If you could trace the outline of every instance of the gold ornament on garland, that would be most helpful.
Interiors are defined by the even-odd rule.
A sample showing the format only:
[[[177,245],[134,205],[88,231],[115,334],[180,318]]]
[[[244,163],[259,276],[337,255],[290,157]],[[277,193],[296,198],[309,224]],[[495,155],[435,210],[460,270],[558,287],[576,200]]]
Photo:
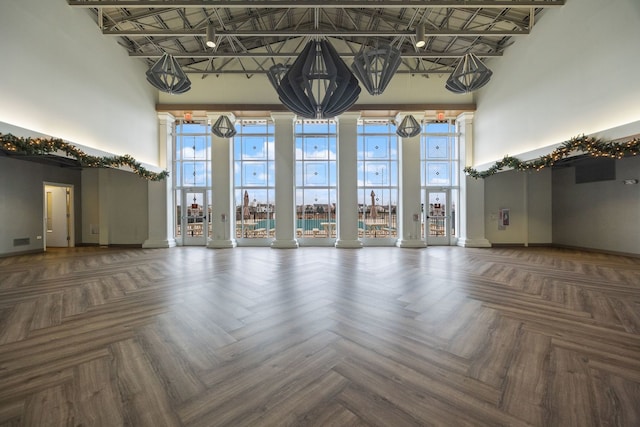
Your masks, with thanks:
[[[124,166],[131,168],[135,174],[152,181],[158,181],[163,180],[170,174],[166,171],[158,173],[149,171],[145,168],[130,155],[98,157],[86,154],[83,151],[59,138],[29,138],[17,137],[11,134],[4,134],[0,133],[0,148],[6,151],[18,154],[31,155],[44,155],[61,151],[65,153],[66,155],[76,159],[82,167],[103,168],[118,168]]]
[[[576,153],[586,153],[594,157],[605,157],[621,159],[626,156],[636,156],[640,151],[640,138],[634,138],[626,142],[621,143],[610,141],[605,141],[591,137],[582,135],[571,139],[563,143],[557,148],[550,153],[537,159],[523,162],[516,158],[508,155],[487,170],[480,172],[470,167],[464,168],[464,172],[468,175],[476,179],[491,176],[505,168],[510,168],[516,170],[523,171],[534,170],[538,171],[546,167],[552,166],[558,161]]]

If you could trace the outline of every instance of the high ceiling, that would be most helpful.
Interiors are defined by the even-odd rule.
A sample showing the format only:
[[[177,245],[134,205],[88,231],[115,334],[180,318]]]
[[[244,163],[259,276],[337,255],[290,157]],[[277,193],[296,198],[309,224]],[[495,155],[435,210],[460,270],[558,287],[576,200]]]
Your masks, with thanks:
[[[332,43],[346,63],[350,64],[353,57],[363,47],[390,44],[401,51],[403,61],[397,73],[425,74],[450,72],[460,57],[471,51],[481,58],[501,56],[514,39],[528,35],[536,21],[547,8],[562,6],[566,0],[456,0],[308,1],[284,1],[130,0],[68,0],[70,7],[90,9],[105,37],[115,37],[131,56],[152,65],[164,52],[174,55],[187,73],[206,74],[220,74],[239,73],[249,76],[266,73],[273,64],[291,64],[310,39],[325,37]],[[212,24],[215,29],[216,48],[209,48],[205,43],[207,27]],[[415,47],[417,27],[425,27],[426,43],[422,48]]]

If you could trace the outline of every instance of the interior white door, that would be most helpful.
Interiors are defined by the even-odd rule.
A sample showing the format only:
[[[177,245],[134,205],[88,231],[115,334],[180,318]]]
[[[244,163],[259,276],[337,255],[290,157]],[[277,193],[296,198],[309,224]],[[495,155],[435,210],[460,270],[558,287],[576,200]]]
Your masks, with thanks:
[[[70,243],[69,225],[70,217],[70,191],[67,187],[59,186],[45,185],[45,229],[46,233],[45,242],[47,247],[68,247]]]

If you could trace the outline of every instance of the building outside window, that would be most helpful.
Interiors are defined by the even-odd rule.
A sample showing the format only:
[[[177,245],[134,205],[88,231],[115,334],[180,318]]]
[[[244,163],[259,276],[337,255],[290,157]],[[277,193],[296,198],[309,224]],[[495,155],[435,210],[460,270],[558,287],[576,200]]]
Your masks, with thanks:
[[[174,147],[173,181],[175,192],[175,219],[174,230],[176,241],[183,245],[205,245],[208,237],[212,235],[211,218],[212,205],[211,194],[211,138],[207,121],[198,122],[179,120],[175,122]]]
[[[398,173],[398,138],[395,132],[395,125],[388,119],[363,120],[358,123],[358,153],[357,151],[359,236],[366,239],[396,238],[397,234]]]
[[[241,119],[236,122],[237,133],[234,138],[234,188],[236,232],[236,239],[260,239],[275,237],[275,173],[274,150],[274,125],[272,121],[266,120],[253,120]]]
[[[338,128],[336,120],[306,120],[297,120],[294,125],[295,167],[295,223],[296,236],[302,244],[331,244],[336,237],[337,165]],[[268,119],[239,119],[236,124],[237,133],[233,139],[233,199],[234,238],[243,244],[274,239],[277,219],[275,215],[275,176],[274,123]],[[357,131],[357,200],[359,237],[367,244],[391,244],[397,240],[399,183],[399,138],[395,132],[395,126],[389,119],[359,120]],[[213,232],[211,223],[212,201],[212,158],[210,125],[205,121],[191,121],[177,120],[174,126],[174,160],[172,176],[175,194],[175,214],[174,229],[176,241],[182,245],[206,245]],[[422,216],[420,221],[422,238],[430,245],[455,245],[458,230],[456,208],[459,204],[459,139],[453,121],[424,123],[420,141],[420,164]]]
[[[296,233],[298,238],[323,238],[330,239],[336,237],[337,167],[336,161],[337,145],[337,122],[333,120],[297,120],[294,127],[296,170],[295,206],[296,212]]]
[[[450,120],[429,122],[423,125],[423,132],[421,136],[421,174],[422,196],[422,238],[426,240],[428,245],[446,245],[453,244],[457,234],[457,225],[456,208],[459,204],[459,139],[456,132],[454,123]]]

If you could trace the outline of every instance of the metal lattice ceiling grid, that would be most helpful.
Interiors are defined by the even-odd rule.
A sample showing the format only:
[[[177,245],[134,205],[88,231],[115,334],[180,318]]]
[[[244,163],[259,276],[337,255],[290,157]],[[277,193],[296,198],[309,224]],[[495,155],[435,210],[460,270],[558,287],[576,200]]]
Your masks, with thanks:
[[[499,57],[515,38],[529,34],[536,20],[546,8],[562,6],[566,0],[444,0],[422,1],[409,0],[359,1],[246,1],[166,0],[162,1],[122,0],[68,0],[69,6],[90,9],[105,36],[116,37],[131,57],[140,58],[150,66],[165,52],[175,56],[186,73],[205,74],[221,74],[240,73],[248,76],[266,73],[271,66],[278,63],[290,65],[309,40],[324,37],[330,40],[347,64],[362,47],[389,44],[401,50],[402,60],[398,73],[424,74],[435,73],[449,73],[460,57],[471,51],[481,58]],[[211,24],[215,27],[216,48],[208,48],[205,43],[206,28]],[[426,45],[420,49],[415,46],[417,27],[425,27]]]

